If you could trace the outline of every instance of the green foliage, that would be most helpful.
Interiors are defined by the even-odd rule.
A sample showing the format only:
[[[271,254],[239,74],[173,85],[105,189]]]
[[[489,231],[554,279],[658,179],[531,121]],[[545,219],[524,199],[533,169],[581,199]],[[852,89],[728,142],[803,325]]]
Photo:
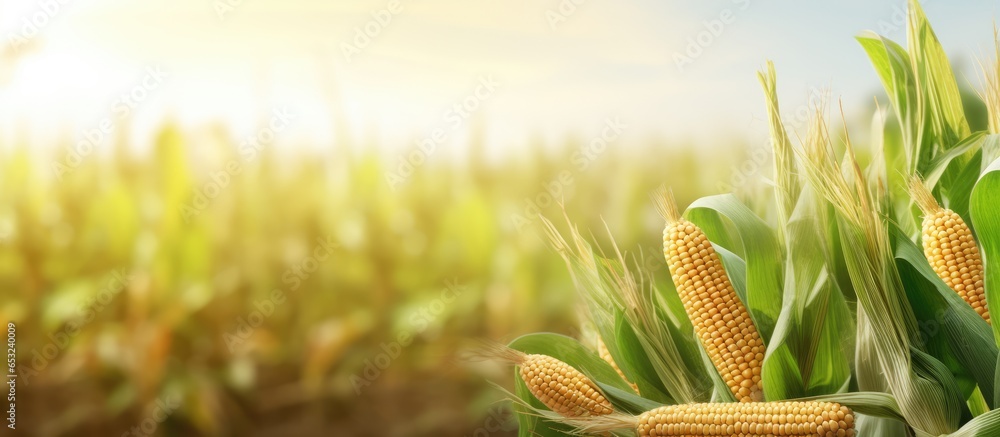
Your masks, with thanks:
[[[985,271],[984,275],[987,303],[997,302],[1000,307],[1000,277],[998,273],[1000,261],[1000,158],[991,164],[979,179],[972,192],[971,209],[972,223],[977,234],[982,252]],[[994,336],[1000,345],[1000,326],[993,325]]]
[[[877,122],[868,150],[844,137],[843,148],[830,135],[823,109],[819,106],[800,148],[796,151],[780,119],[774,65],[758,75],[766,97],[774,155],[774,184],[768,192],[743,199],[730,195],[705,196],[691,203],[684,215],[710,238],[740,299],[744,302],[768,346],[764,361],[763,386],[767,400],[823,399],[848,405],[860,415],[857,425],[860,435],[972,436],[998,433],[1000,418],[993,409],[1000,400],[999,327],[992,327],[933,271],[920,247],[920,213],[907,193],[907,180],[921,175],[936,201],[970,221],[984,259],[988,303],[999,302],[1000,278],[996,271],[1000,252],[1000,171],[996,135],[971,130],[961,94],[950,65],[919,4],[910,1],[908,48],[871,33],[857,38],[869,56],[891,102],[902,138],[893,139],[892,127]],[[637,325],[628,317],[598,317],[591,317],[603,339],[617,332],[614,359],[624,361],[626,380],[651,381],[661,369],[636,362],[635,358],[650,354],[650,345],[630,338],[642,338],[650,322]],[[712,401],[731,402],[727,389],[702,349],[706,383],[715,387]],[[644,309],[670,325],[685,317],[674,302],[652,299],[661,310]],[[585,297],[595,295],[594,286],[608,281],[608,271],[583,268],[594,279],[576,283]],[[609,260],[582,242],[577,257],[596,267]],[[694,337],[690,330],[670,330],[667,342],[680,345]],[[990,121],[997,120],[996,96],[985,96]],[[614,302],[614,288],[596,294]],[[872,157],[866,164],[857,159],[859,152]],[[624,257],[616,253],[616,265],[624,265]],[[660,399],[664,403],[681,403],[676,399]]]

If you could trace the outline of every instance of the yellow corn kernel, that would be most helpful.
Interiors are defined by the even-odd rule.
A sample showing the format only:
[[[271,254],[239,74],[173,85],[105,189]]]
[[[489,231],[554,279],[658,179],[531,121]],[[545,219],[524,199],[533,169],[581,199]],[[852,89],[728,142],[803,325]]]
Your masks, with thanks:
[[[568,364],[551,356],[536,354],[528,354],[497,344],[489,344],[472,352],[472,357],[504,361],[519,366],[519,375],[533,396],[554,412],[569,418],[606,415],[614,412],[612,404],[600,391],[595,383],[582,373]]]
[[[685,404],[661,407],[644,413],[637,418],[636,432],[641,437],[690,436],[720,436],[760,437],[769,436],[831,437],[851,437],[855,436],[853,412],[837,403],[784,401],[780,402],[720,403]]]
[[[605,415],[613,412],[613,407],[590,379],[576,369],[561,361],[550,356],[535,354],[525,355],[520,365],[520,376],[534,396],[551,410],[564,416],[571,417],[594,415]]]
[[[943,281],[969,304],[987,323],[991,322],[985,295],[983,269],[981,255],[971,230],[961,217],[952,210],[941,207],[931,193],[918,178],[912,178],[910,184],[911,194],[924,214],[922,225],[922,242],[925,256],[935,272]]]
[[[687,314],[701,343],[715,366],[737,400],[741,402],[763,401],[761,374],[766,347],[746,308],[733,287],[718,255],[702,230],[692,223],[681,217],[670,193],[666,192],[658,205],[661,213],[668,222],[663,233],[664,254],[674,283]]]

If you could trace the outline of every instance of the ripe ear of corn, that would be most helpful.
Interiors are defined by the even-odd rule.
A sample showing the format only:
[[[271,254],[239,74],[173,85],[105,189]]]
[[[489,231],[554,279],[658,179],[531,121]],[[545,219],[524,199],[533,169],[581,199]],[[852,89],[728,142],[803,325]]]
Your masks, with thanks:
[[[664,254],[675,286],[698,337],[713,363],[737,400],[741,402],[763,401],[761,374],[766,348],[746,308],[736,293],[723,267],[721,260],[703,231],[691,222],[681,218],[671,194],[665,191],[657,204],[661,213],[668,222],[663,233]]]
[[[980,252],[970,228],[958,214],[951,210],[940,206],[930,192],[916,176],[910,183],[911,194],[924,214],[922,225],[922,243],[925,256],[935,272],[946,284],[958,294],[987,322],[991,323],[984,287],[983,266]]]
[[[630,385],[634,392],[639,393],[637,385],[629,381],[614,360],[606,345],[602,339],[598,338],[597,343],[599,356],[605,361],[615,370],[618,375]]]
[[[836,403],[787,401],[783,402],[723,403],[686,404],[662,407],[644,413],[637,418],[636,432],[641,437],[680,436],[736,436],[747,437],[782,436],[851,437],[855,435],[853,414],[851,410]]]
[[[473,353],[483,358],[502,360],[519,366],[519,375],[531,393],[549,409],[566,417],[600,416],[614,413],[613,405],[599,390],[596,384],[581,372],[568,364],[551,356],[536,354],[528,354],[500,345],[491,345]]]
[[[590,379],[576,369],[557,359],[544,355],[533,354],[526,355],[520,366],[520,376],[527,385],[532,394],[550,409],[564,416],[571,417],[594,415],[605,415],[613,412],[613,407]]]

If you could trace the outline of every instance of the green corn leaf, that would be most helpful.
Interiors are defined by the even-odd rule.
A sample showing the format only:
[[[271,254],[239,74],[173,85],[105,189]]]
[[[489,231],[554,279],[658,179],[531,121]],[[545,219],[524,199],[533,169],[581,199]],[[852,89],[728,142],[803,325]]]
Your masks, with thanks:
[[[1000,399],[1000,356],[995,364],[995,368],[994,381],[995,381],[994,388],[993,397],[995,401]]]
[[[919,333],[917,340],[921,345],[938,345],[946,350],[929,347],[940,360],[947,361],[953,360],[962,367],[955,373],[969,376],[987,393],[993,393],[995,374],[994,364],[997,360],[998,350],[993,340],[989,325],[956,293],[942,281],[931,268],[920,248],[896,229],[896,243],[895,254],[901,278],[918,321]],[[971,393],[973,387],[967,387],[963,397],[967,398]],[[991,407],[995,404],[991,398],[988,403]]]
[[[856,354],[856,371],[858,387],[861,391],[876,392],[887,392],[889,388],[886,380],[882,375],[874,343],[874,334],[870,320],[862,308],[859,308],[857,317]]]
[[[800,363],[807,359],[811,359],[809,377],[806,383],[807,394],[814,395],[835,393],[843,390],[851,381],[851,363],[854,358],[853,354],[856,328],[851,310],[836,284],[828,278],[822,278],[820,281],[825,289],[821,293],[826,295],[823,305],[818,298],[814,304],[806,307],[802,320],[807,321],[805,325],[819,326],[819,338],[810,342],[812,357],[799,355],[798,359]]]
[[[677,402],[669,395],[668,389],[664,385],[659,374],[649,358],[643,345],[623,315],[619,314],[615,325],[616,340],[614,345],[610,342],[605,342],[616,363],[629,380],[636,384],[644,397],[658,401],[664,404],[673,404]]]
[[[827,255],[828,251],[819,231],[825,226],[817,210],[817,200],[811,190],[805,189],[801,195],[785,232],[788,236],[785,275],[784,307],[781,313],[794,323],[793,335],[790,341],[790,350],[795,357],[805,385],[806,393],[814,395],[832,393],[838,390],[850,380],[851,371],[849,364],[852,358],[848,353],[853,349],[852,334],[855,330],[852,316],[838,285],[828,274],[828,267],[832,262]]]
[[[927,118],[937,144],[944,150],[948,150],[971,133],[966,119],[959,89],[946,54],[933,31],[918,1],[909,0],[908,31],[909,52],[917,83],[917,88],[922,94],[922,101],[926,106]]]
[[[711,390],[707,374],[697,356],[700,347],[700,343],[694,333],[693,326],[689,323],[681,327],[665,322],[667,336],[673,340],[682,361],[687,380],[694,388],[695,400],[700,402],[709,400]],[[676,372],[677,368],[667,369]]]
[[[1000,410],[993,410],[976,417],[967,423],[954,433],[949,434],[950,437],[994,437],[1000,434]]]
[[[775,182],[774,186],[778,220],[779,235],[783,235],[783,231],[798,201],[798,197],[801,191],[801,183],[795,167],[794,151],[791,142],[781,118],[778,101],[776,73],[773,62],[767,61],[767,71],[758,72],[758,79],[764,91],[767,105],[770,133],[775,164]]]
[[[959,415],[960,421],[972,417],[965,402],[966,397],[961,394],[956,380],[948,367],[934,357],[916,348],[911,348],[911,354],[913,371],[917,375],[915,389],[919,392],[923,385],[929,388],[922,393],[928,400],[939,391],[944,393],[939,397],[945,401],[937,407],[947,412],[949,417]]]
[[[982,147],[987,137],[984,132],[976,132],[967,137],[946,152],[939,155],[927,166],[928,170],[922,174],[923,179],[928,187],[933,189],[944,174],[947,169],[952,166],[953,160],[964,155],[977,152]]]
[[[981,173],[981,169],[982,151],[977,151],[967,160],[963,160],[964,166],[955,166],[949,169],[949,184],[946,190],[946,194],[948,201],[948,207],[961,216],[967,223],[971,221],[970,210],[971,193]]]
[[[860,414],[857,414],[855,420],[855,427],[856,435],[861,436],[900,437],[911,437],[912,434],[905,422],[900,420],[888,419]]]
[[[984,283],[988,307],[992,309],[1000,307],[1000,159],[996,159],[986,170],[979,179],[972,191],[970,203],[970,214],[972,223],[982,255],[984,268]],[[994,339],[1000,344],[1000,324],[992,324]]]
[[[978,386],[973,392],[971,397],[968,398],[967,403],[974,418],[991,410],[988,402]]]
[[[982,166],[981,171],[985,172],[986,168],[996,160],[1000,158],[1000,134],[988,134],[981,148],[982,150],[982,160],[981,164]]]
[[[623,411],[632,414],[639,414],[665,405],[665,404],[640,397],[630,390],[623,390],[615,386],[599,382],[595,382],[612,403],[617,411]]]
[[[792,354],[787,341],[791,334],[792,324],[788,319],[779,319],[779,323],[772,338],[772,342],[768,344],[762,371],[762,384],[766,400],[771,401],[789,399],[806,395],[806,389],[798,362]]]
[[[874,332],[870,326],[870,322],[863,310],[859,308],[857,321],[856,354],[856,371],[858,388],[872,396],[874,400],[880,400],[884,403],[887,410],[883,411],[869,412],[865,414],[858,410],[854,411],[860,415],[856,421],[856,429],[859,435],[906,437],[910,437],[911,433],[894,398],[890,394],[885,393],[888,389],[888,384],[880,368],[876,355],[874,341]],[[857,393],[844,393],[851,396]],[[838,398],[843,395],[836,395]]]
[[[920,163],[926,162],[932,154],[930,148],[924,146],[924,132],[923,115],[918,110],[921,106],[916,82],[911,65],[910,56],[902,46],[871,32],[856,37],[868,55],[880,78],[901,126],[904,147],[906,151],[908,174],[920,171]]]

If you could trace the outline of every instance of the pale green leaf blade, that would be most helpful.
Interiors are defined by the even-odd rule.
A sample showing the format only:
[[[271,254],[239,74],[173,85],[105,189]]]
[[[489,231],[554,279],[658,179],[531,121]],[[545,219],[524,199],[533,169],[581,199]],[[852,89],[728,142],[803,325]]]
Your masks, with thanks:
[[[918,0],[909,0],[909,50],[919,89],[924,93],[924,101],[927,106],[928,120],[940,147],[946,150],[952,147],[961,139],[969,135],[970,131],[965,115],[957,82],[946,54],[930,25]]]
[[[970,214],[973,226],[981,252],[984,269],[984,285],[986,293],[987,305],[991,309],[1000,307],[1000,159],[996,159],[982,175],[973,190],[970,202]],[[992,325],[995,340],[1000,344],[1000,323]]]
[[[917,110],[923,106],[919,103],[920,98],[917,90],[916,79],[912,70],[910,56],[901,45],[870,32],[856,37],[868,55],[885,89],[901,127],[904,147],[906,149],[908,173],[913,173],[922,170],[919,164],[926,161],[930,156],[930,148],[924,146],[923,134],[925,127],[923,121],[923,114]]]
[[[993,341],[989,325],[956,293],[942,281],[931,268],[919,247],[897,230],[897,245],[895,253],[900,274],[920,327],[919,335],[915,341],[920,346],[933,343],[941,343],[950,348],[952,356],[986,393],[993,393],[995,377],[994,365],[999,352]],[[941,356],[942,360],[949,358]],[[991,399],[989,405],[994,405]]]

